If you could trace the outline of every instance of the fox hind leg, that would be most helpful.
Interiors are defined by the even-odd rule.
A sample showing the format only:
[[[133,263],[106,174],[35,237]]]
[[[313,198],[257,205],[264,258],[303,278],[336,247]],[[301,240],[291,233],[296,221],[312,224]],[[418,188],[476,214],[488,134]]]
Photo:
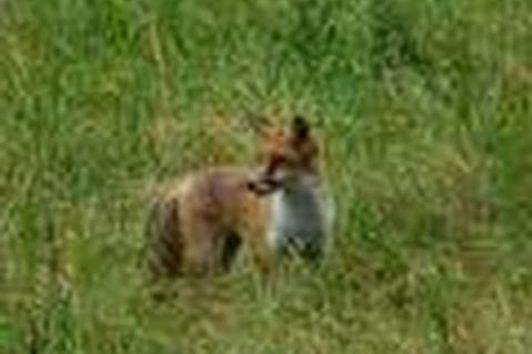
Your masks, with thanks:
[[[179,272],[180,268],[182,248],[182,243],[181,234],[179,228],[179,221],[178,204],[176,199],[158,200],[152,208],[146,227],[146,236],[149,249],[148,260],[148,267],[153,278],[158,278],[162,276],[174,276]]]

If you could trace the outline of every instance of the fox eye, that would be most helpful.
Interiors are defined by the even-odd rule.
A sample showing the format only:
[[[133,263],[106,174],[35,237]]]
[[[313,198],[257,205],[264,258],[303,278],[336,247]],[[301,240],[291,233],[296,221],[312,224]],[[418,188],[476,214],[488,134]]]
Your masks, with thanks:
[[[288,161],[288,159],[284,156],[280,155],[278,156],[274,156],[269,162],[266,169],[267,173],[272,173],[277,169],[286,165]]]

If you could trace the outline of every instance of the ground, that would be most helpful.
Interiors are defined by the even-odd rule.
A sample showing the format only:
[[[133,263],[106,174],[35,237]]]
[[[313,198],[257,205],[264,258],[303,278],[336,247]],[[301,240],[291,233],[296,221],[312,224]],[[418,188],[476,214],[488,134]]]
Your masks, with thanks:
[[[0,0],[0,280],[0,353],[27,353],[529,353],[532,346],[532,2],[525,0],[423,1],[324,0],[234,1],[106,0]],[[289,265],[278,289],[267,292],[245,268],[209,283],[167,283],[178,295],[159,303],[150,300],[145,287],[142,268],[146,198],[154,184],[199,167],[219,163],[251,163],[254,159],[255,136],[244,123],[252,113],[286,118],[295,113],[306,115],[323,134],[328,177],[336,201],[335,248],[321,270]]]

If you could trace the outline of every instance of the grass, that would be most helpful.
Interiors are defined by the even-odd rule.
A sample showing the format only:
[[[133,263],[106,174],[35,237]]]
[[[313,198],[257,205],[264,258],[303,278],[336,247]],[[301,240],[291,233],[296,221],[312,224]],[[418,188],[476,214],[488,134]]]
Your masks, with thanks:
[[[532,108],[532,5],[526,0],[423,1],[319,0],[276,1],[110,0],[0,1],[0,167],[0,353],[529,353],[532,346]],[[178,298],[159,304],[150,301],[142,284],[141,260],[146,207],[142,194],[153,183],[208,164],[252,162],[255,138],[241,122],[246,112],[288,115],[296,111],[308,116],[326,136],[328,173],[336,201],[335,252],[321,271],[298,269],[287,273],[276,293],[264,294],[246,271],[238,270],[209,284],[177,284]]]

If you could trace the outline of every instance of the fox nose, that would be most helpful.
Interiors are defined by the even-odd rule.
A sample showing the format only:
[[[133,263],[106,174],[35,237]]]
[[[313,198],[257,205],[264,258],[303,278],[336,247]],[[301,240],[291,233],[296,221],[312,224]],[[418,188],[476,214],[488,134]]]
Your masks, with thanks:
[[[262,182],[253,181],[249,181],[247,184],[247,189],[252,192],[258,195],[264,195],[268,193],[269,191],[269,189],[267,185],[260,183]]]
[[[256,191],[258,187],[257,188],[257,183],[254,181],[248,181],[246,185],[246,188],[251,191],[255,192]]]
[[[257,194],[262,195],[268,194],[273,192],[280,186],[273,178],[266,176],[261,176],[261,178],[247,182],[247,189]]]

